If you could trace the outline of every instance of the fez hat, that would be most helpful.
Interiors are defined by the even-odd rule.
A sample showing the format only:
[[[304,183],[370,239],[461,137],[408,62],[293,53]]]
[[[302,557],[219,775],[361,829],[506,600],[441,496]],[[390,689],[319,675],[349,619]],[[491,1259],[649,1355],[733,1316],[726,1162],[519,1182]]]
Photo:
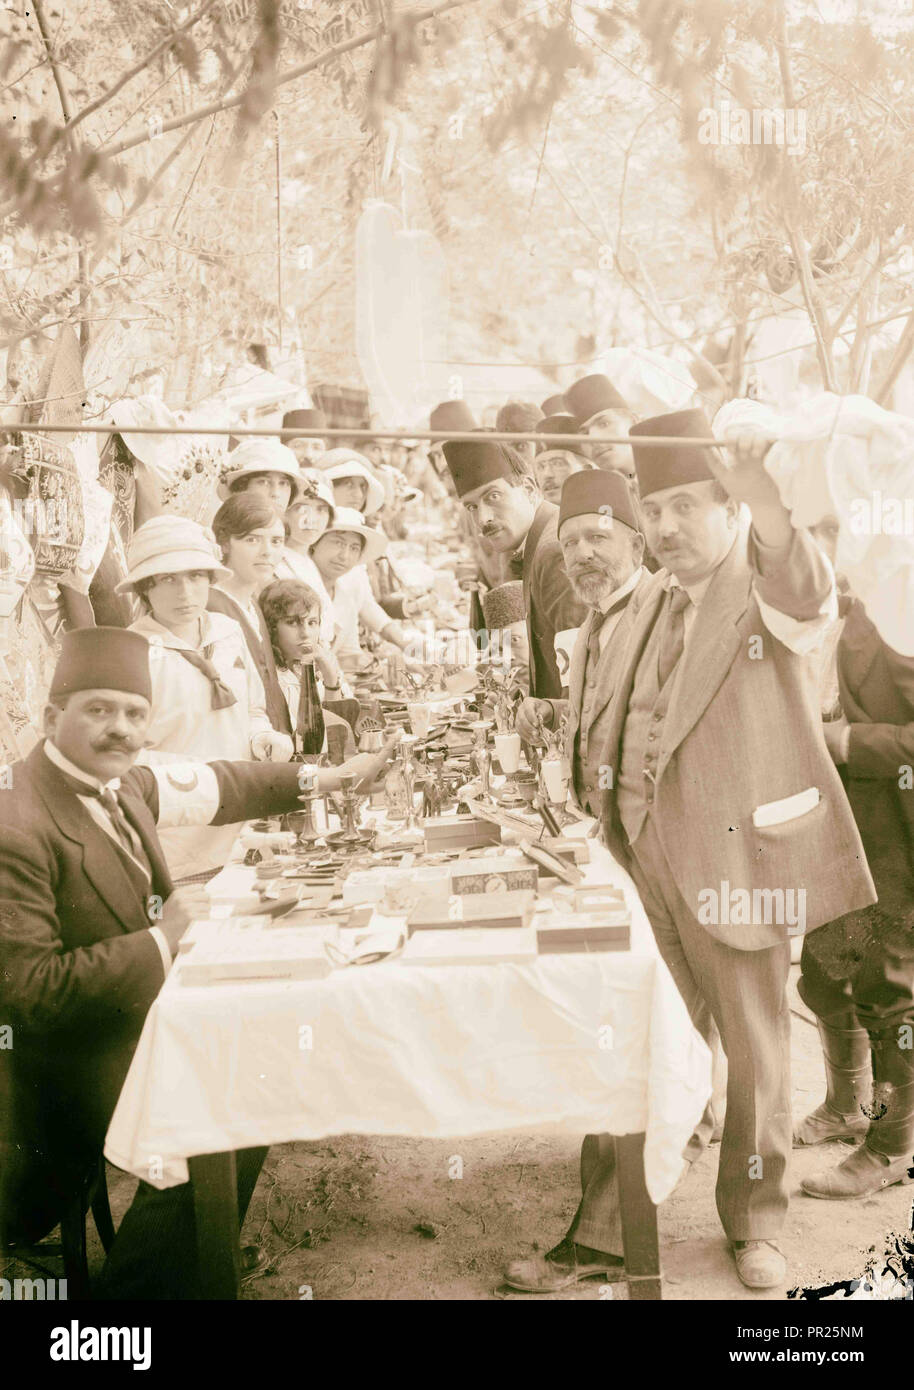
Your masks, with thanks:
[[[588,375],[576,382],[564,392],[567,410],[585,424],[600,412],[610,410],[622,410],[631,412],[628,404],[606,376],[601,374]]]
[[[318,429],[323,430],[328,427],[326,418],[322,411],[315,409],[296,409],[283,414],[281,429]]]
[[[714,480],[714,475],[708,465],[708,450],[703,447],[690,447],[689,438],[712,437],[712,427],[701,408],[691,408],[650,418],[630,427],[630,435],[641,498],[655,491],[697,482]],[[650,446],[650,436],[678,436],[683,441],[681,446]]]
[[[565,521],[577,515],[596,514],[609,518],[610,522],[619,521],[634,531],[640,530],[635,501],[631,489],[624,475],[614,470],[590,469],[568,475],[562,488],[557,526],[559,535]]]
[[[150,701],[152,697],[149,663],[149,643],[143,635],[123,628],[102,626],[79,628],[63,634],[59,656],[51,682],[49,696],[50,700],[84,690],[112,690],[137,694]]]
[[[567,413],[561,413],[547,416],[536,424],[536,433],[545,435],[566,434],[577,434],[581,432],[581,423],[577,418]],[[546,438],[542,443],[537,445],[537,452],[543,452],[552,449],[582,454],[583,440],[578,444],[561,444],[552,446]]]
[[[461,497],[479,487],[500,478],[506,479],[513,485],[519,484],[521,479],[512,466],[510,456],[501,444],[486,439],[481,433],[479,439],[471,441],[444,441],[443,452],[458,495]]]
[[[179,573],[199,570],[211,572],[211,582],[229,577],[231,573],[217,557],[214,533],[188,518],[166,513],[149,519],[135,531],[127,548],[128,573],[115,587],[116,594],[135,591],[137,582],[155,575]]]
[[[440,431],[451,430],[458,433],[464,433],[474,431],[478,428],[477,423],[467,403],[462,400],[448,400],[439,404],[431,411],[429,419],[429,428],[433,431]]]
[[[555,394],[550,396],[542,402],[541,409],[545,417],[557,414],[568,414],[568,405],[563,394]]]

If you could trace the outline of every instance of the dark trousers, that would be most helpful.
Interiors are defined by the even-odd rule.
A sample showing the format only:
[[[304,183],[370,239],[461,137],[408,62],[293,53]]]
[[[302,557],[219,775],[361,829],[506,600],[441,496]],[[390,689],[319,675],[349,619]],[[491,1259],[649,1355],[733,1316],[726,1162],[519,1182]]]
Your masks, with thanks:
[[[914,1024],[914,925],[909,929],[884,917],[877,907],[848,915],[810,933],[804,938],[799,993],[816,1016],[835,1027],[850,1028],[859,1023],[875,1042],[883,1038],[897,1040],[899,1027]]]
[[[193,1190],[190,1182],[160,1191],[142,1181],[131,1205],[121,1222],[94,1292],[96,1300],[194,1300],[200,1297]],[[243,1222],[268,1148],[239,1150],[236,1156],[238,1195],[239,1228]]]

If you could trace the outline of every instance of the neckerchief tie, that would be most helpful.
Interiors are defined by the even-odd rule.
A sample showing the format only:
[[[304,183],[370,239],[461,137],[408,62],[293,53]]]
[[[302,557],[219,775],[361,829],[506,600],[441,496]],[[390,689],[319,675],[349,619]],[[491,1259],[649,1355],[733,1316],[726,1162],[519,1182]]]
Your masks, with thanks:
[[[211,683],[212,690],[211,699],[211,708],[215,710],[233,706],[238,702],[235,695],[221,677],[212,660],[214,645],[209,643],[201,652],[180,648],[173,648],[187,661],[204,675]]]

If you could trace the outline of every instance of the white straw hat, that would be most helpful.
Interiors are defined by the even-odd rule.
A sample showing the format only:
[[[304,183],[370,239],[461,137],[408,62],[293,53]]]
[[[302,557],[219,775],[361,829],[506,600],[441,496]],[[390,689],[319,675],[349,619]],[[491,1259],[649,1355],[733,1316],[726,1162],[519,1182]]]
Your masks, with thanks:
[[[366,516],[372,515],[383,507],[386,499],[383,485],[365,457],[356,451],[345,448],[336,448],[325,453],[318,462],[322,475],[331,482],[350,477],[359,477],[366,481],[368,488],[364,510]]]
[[[353,532],[361,536],[365,542],[362,553],[360,563],[367,564],[378,558],[386,552],[387,540],[381,532],[366,525],[363,514],[352,508],[336,507],[334,519],[325,530],[319,539],[333,533],[348,533]]]
[[[288,476],[293,486],[292,501],[297,496],[301,485],[301,472],[296,457],[290,449],[275,438],[265,437],[247,439],[229,454],[231,469],[224,476],[219,490],[224,499],[231,495],[235,485],[242,477],[254,474],[275,472]]]
[[[192,520],[169,513],[153,517],[135,531],[127,550],[128,573],[126,577],[115,586],[115,593],[134,591],[137,581],[156,575],[178,573],[196,570],[209,570],[213,581],[229,577],[231,573],[220,561],[217,555],[213,533]]]

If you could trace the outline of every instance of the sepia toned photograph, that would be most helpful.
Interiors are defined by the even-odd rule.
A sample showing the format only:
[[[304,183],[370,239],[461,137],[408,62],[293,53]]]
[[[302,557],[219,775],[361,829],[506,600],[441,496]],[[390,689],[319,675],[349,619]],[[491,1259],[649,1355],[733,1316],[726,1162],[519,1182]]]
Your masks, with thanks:
[[[165,1371],[183,1337],[210,1333],[234,1372],[223,1304],[237,1304],[238,1335],[286,1336],[283,1303],[603,1303],[601,1334],[689,1333],[692,1304],[716,1327],[708,1363],[890,1363],[904,1334],[890,1305],[914,1300],[914,12],[890,0],[5,0],[0,22],[0,1283],[10,1341],[37,1366],[110,1361]]]

